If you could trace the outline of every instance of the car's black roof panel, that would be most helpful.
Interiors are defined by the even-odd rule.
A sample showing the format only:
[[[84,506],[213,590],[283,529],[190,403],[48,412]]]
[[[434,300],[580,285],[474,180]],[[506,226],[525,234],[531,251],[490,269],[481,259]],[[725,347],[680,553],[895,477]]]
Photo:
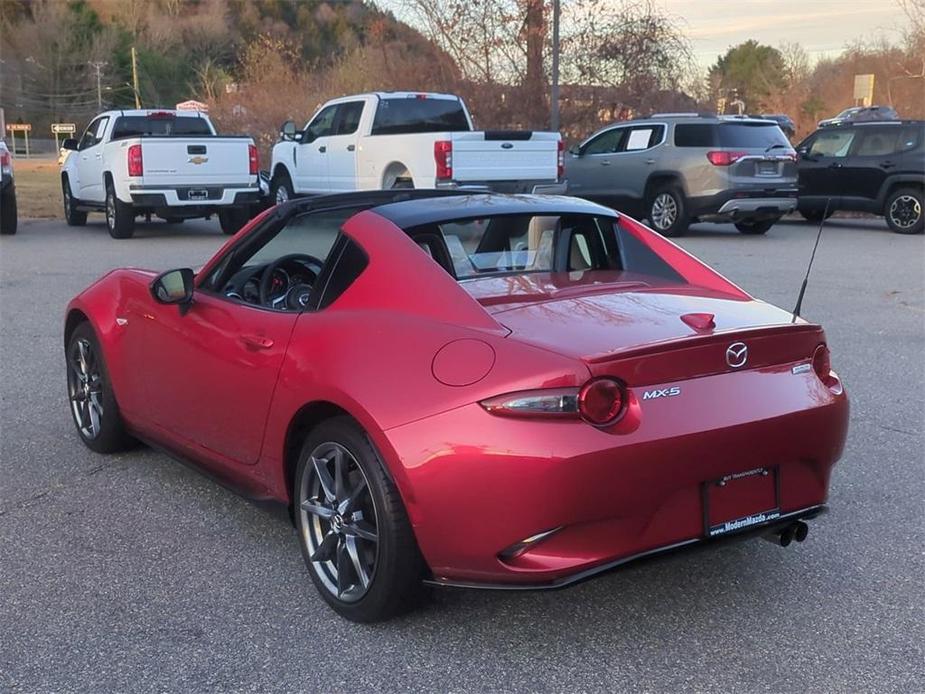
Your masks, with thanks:
[[[372,211],[388,219],[401,228],[407,228],[459,219],[468,219],[501,215],[542,215],[589,214],[614,217],[618,216],[614,210],[585,200],[567,196],[477,193],[434,197],[422,197],[375,206]]]

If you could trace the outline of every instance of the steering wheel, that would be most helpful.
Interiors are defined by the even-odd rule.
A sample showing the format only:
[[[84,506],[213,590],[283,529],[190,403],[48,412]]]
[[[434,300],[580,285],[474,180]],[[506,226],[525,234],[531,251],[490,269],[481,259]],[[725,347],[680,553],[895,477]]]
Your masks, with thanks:
[[[324,262],[312,255],[296,253],[282,256],[266,265],[261,275],[259,287],[259,298],[261,306],[272,307],[276,302],[270,298],[270,291],[274,272],[283,265],[289,262],[294,261],[301,263],[317,278]],[[301,283],[294,286],[290,285],[287,289],[285,296],[287,308],[294,310],[304,310],[312,285]],[[317,266],[317,270],[310,269],[309,265]]]

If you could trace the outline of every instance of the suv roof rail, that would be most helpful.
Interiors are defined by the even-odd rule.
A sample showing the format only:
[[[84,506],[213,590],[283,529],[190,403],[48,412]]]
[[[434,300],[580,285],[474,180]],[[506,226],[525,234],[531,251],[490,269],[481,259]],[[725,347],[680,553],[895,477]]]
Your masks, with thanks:
[[[655,113],[649,116],[649,118],[659,118],[682,117],[703,117],[715,115],[716,114],[709,114],[693,112],[670,112],[668,113]]]

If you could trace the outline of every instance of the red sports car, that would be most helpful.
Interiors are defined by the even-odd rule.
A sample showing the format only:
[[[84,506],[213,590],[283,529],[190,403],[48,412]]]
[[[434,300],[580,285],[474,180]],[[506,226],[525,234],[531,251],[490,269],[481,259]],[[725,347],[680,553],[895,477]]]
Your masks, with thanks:
[[[68,304],[64,334],[70,407],[81,439],[95,452],[114,452],[138,438],[194,462],[250,496],[289,504],[308,571],[324,599],[342,616],[363,622],[389,617],[410,604],[422,582],[475,587],[538,588],[562,586],[643,555],[744,532],[774,536],[782,544],[806,538],[806,521],[824,510],[831,469],[844,450],[849,403],[831,363],[822,328],[753,298],[684,251],[630,218],[589,202],[569,198],[404,191],[336,195],[291,201],[263,213],[227,243],[200,271],[119,269],[103,277]]]

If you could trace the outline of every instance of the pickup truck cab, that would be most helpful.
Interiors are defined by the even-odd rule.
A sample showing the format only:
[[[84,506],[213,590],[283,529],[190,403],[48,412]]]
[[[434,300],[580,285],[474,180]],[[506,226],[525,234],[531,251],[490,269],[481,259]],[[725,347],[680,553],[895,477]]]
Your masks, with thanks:
[[[65,140],[64,149],[73,150],[62,165],[61,178],[65,216],[69,225],[85,225],[88,212],[104,212],[108,229],[113,238],[130,238],[133,233],[136,216],[154,214],[170,222],[179,222],[185,219],[217,215],[225,234],[235,233],[250,217],[251,206],[260,201],[258,152],[252,139],[244,136],[219,136],[209,118],[200,112],[162,110],[118,110],[102,113],[93,119],[79,140]]]
[[[522,131],[475,131],[469,114],[461,98],[447,94],[403,92],[378,92],[334,99],[323,104],[301,131],[291,120],[281,127],[281,140],[272,150],[270,198],[277,203],[299,195],[396,188],[456,188],[510,192],[564,193],[566,186],[561,182],[563,146],[559,133]]]

